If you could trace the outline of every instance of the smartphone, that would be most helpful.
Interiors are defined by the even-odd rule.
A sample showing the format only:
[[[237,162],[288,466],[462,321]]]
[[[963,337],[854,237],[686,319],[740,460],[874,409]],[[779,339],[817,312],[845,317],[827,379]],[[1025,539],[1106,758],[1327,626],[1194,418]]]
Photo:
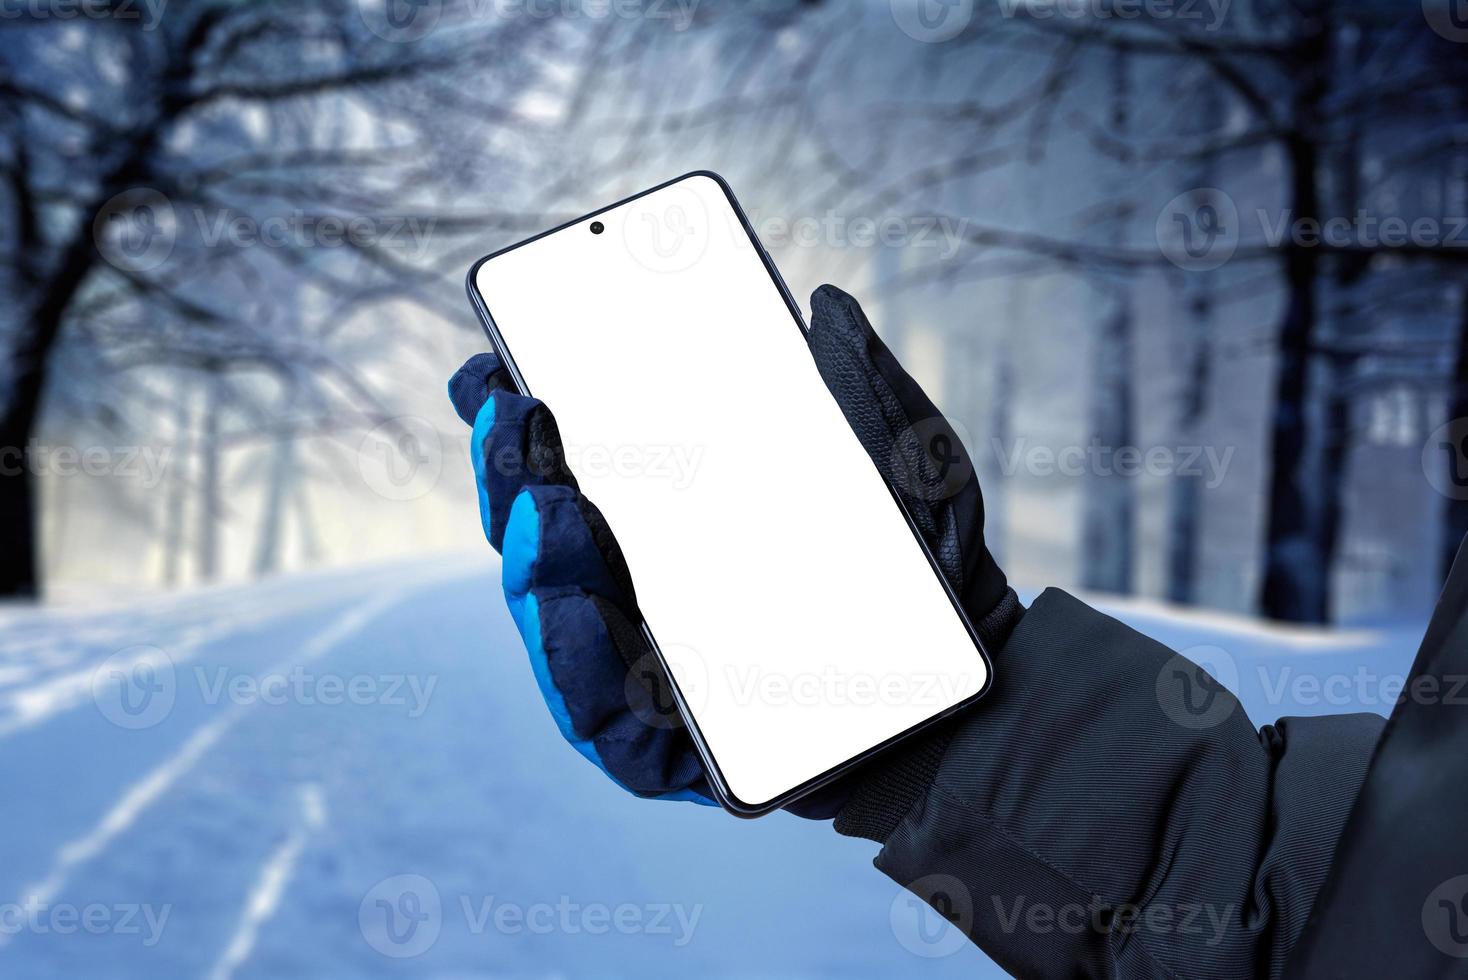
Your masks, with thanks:
[[[599,507],[622,547],[636,586],[644,633],[673,683],[674,697],[720,803],[737,816],[758,816],[785,805],[984,695],[991,682],[991,661],[904,506],[853,433],[810,357],[802,315],[724,179],[710,171],[682,176],[485,257],[470,269],[467,289],[489,337],[521,393],[542,399],[554,413],[581,491]]]

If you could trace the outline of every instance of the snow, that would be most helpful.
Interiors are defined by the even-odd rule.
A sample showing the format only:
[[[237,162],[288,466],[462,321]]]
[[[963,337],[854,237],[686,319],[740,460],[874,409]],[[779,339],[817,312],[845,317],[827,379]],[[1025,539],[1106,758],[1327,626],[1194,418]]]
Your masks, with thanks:
[[[453,556],[103,605],[0,609],[0,734],[7,834],[0,838],[0,974],[8,978],[708,976],[1002,976],[976,949],[940,939],[943,926],[869,865],[876,846],[784,814],[749,823],[689,804],[640,802],[620,792],[562,742],[541,702],[499,594],[497,565],[483,559]],[[1348,685],[1354,701],[1339,705],[1297,678],[1405,674],[1422,624],[1407,623],[1335,634],[1283,629],[1131,601],[1098,600],[1103,607],[1179,649],[1205,649],[1228,670],[1256,722],[1291,713],[1389,709],[1370,683]],[[119,676],[149,685],[154,697],[123,700]]]

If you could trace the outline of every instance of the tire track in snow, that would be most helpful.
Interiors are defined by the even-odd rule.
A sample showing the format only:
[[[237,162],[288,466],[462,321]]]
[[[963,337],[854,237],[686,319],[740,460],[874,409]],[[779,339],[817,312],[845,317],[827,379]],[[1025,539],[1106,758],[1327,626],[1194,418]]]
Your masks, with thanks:
[[[187,599],[171,598],[165,606],[184,606],[186,602],[201,603],[210,616],[206,621],[190,620],[175,625],[179,632],[172,642],[136,637],[116,641],[123,647],[138,646],[137,656],[112,665],[125,673],[144,664],[155,668],[176,667],[191,660],[209,644],[244,630],[267,627],[285,618],[360,593],[364,580],[314,582],[304,589],[285,579],[263,586],[264,595],[245,608],[239,609],[239,595],[221,590]],[[55,715],[92,702],[97,671],[107,660],[102,658],[83,667],[49,675],[34,683],[0,690],[0,741],[50,719]],[[411,578],[415,585],[459,577],[481,569],[464,561],[440,560],[438,564]],[[391,591],[406,573],[417,573],[416,568],[398,569],[389,568],[368,573],[366,584],[381,584]],[[27,665],[8,665],[10,671],[23,671]],[[212,607],[231,602],[216,616]]]
[[[18,905],[23,908],[49,905],[77,868],[101,854],[114,841],[133,826],[141,814],[196,765],[201,758],[256,705],[235,705],[194,732],[180,749],[123,793],[118,801],[91,830],[59,848],[46,876],[22,889]],[[352,637],[380,615],[450,575],[429,579],[419,578],[410,589],[379,593],[345,612],[306,642],[297,655],[270,667],[264,674],[282,673],[299,664],[318,659]],[[15,937],[11,934],[0,932],[0,949]]]
[[[220,958],[208,975],[209,980],[231,980],[234,973],[251,956],[261,927],[273,917],[279,906],[280,900],[310,837],[324,825],[326,816],[324,796],[319,784],[309,783],[298,787],[301,814],[299,822],[289,836],[264,864],[255,886],[250,892],[235,932]]]

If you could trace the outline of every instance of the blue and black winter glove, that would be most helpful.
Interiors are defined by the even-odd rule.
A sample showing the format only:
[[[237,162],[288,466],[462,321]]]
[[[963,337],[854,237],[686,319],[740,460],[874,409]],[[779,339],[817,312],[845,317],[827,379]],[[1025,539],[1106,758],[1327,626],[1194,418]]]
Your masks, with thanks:
[[[666,677],[642,637],[632,577],[611,530],[594,504],[581,494],[566,462],[556,422],[544,403],[518,394],[495,354],[472,356],[449,382],[449,394],[460,417],[473,427],[471,450],[485,535],[502,557],[504,595],[528,650],[535,678],[561,733],[576,749],[626,789],[642,797],[715,803],[692,742],[677,716]],[[813,293],[809,343],[819,371],[875,465],[898,491],[989,649],[996,652],[1024,611],[983,542],[983,498],[967,451],[942,415],[879,339],[854,298],[827,284]],[[822,819],[842,814],[837,830],[860,834],[863,811],[917,789],[942,758],[947,728],[909,742],[789,808],[799,815]]]

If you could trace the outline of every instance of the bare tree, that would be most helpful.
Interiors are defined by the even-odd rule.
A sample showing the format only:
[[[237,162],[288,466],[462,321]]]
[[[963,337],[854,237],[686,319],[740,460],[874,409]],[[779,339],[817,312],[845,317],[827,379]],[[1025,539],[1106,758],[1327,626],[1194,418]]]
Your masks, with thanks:
[[[489,18],[476,3],[447,4],[430,31],[395,34],[393,23],[373,24],[355,2],[201,2],[170,6],[156,25],[127,18],[133,4],[95,5],[91,19],[66,25],[50,18],[11,24],[0,52],[0,206],[5,209],[6,290],[15,301],[2,326],[8,376],[0,406],[0,447],[26,447],[37,431],[48,389],[87,380],[54,377],[48,369],[61,342],[88,347],[119,373],[107,378],[108,398],[128,397],[127,372],[157,364],[219,378],[241,370],[287,373],[307,365],[328,414],[369,422],[379,410],[376,398],[315,334],[258,327],[266,285],[289,275],[364,305],[405,295],[441,310],[442,293],[423,286],[459,272],[462,260],[445,245],[457,235],[503,224],[505,215],[434,212],[432,188],[490,167],[498,155],[484,143],[488,132],[514,115],[506,104],[489,113],[497,92],[512,91],[534,58],[534,20]],[[0,570],[0,596],[33,594],[38,590],[35,477],[25,465],[0,476],[0,524],[9,546]],[[220,511],[216,447],[224,435],[216,401],[202,412],[200,509],[196,544],[205,574],[216,562],[213,519]],[[397,255],[383,240],[386,221],[416,217],[436,228],[445,246],[422,257]],[[437,100],[428,92],[456,88],[475,70],[492,63],[500,69],[498,89],[477,81],[475,99]],[[285,241],[259,248],[272,216],[289,226]],[[341,229],[364,219],[375,234],[355,235]],[[346,133],[335,141],[318,138],[333,123]],[[230,389],[210,381],[198,387],[212,397]],[[341,247],[314,247],[330,232]],[[61,76],[77,83],[63,92],[53,82]]]
[[[1103,308],[1091,358],[1091,387],[1089,409],[1091,444],[1112,455],[1134,445],[1133,401],[1134,323],[1132,284],[1127,275],[1109,275],[1101,281],[1108,305]],[[1123,594],[1133,591],[1136,503],[1135,481],[1110,467],[1097,465],[1088,472],[1083,502],[1082,549],[1082,585],[1093,590]],[[1122,149],[1098,223],[1106,230],[1108,247],[1121,248],[1127,243],[1136,206],[1130,185],[1135,179],[1128,150],[1135,109],[1127,51],[1119,48],[1109,52],[1108,131]]]
[[[1212,376],[1213,342],[1211,334],[1215,323],[1215,276],[1209,271],[1200,271],[1184,278],[1183,314],[1178,325],[1182,372],[1177,380],[1176,431],[1180,446],[1202,446],[1202,426],[1207,413]],[[1195,603],[1199,597],[1199,566],[1202,547],[1203,495],[1202,475],[1194,472],[1176,472],[1171,477],[1167,549],[1167,599],[1177,603]],[[1221,132],[1224,122],[1222,100],[1218,89],[1202,79],[1197,96],[1199,129],[1205,135]],[[1187,188],[1214,187],[1218,180],[1216,153],[1206,147],[1185,170]]]
[[[1234,263],[1269,263],[1278,269],[1283,308],[1276,336],[1273,400],[1269,426],[1265,532],[1259,610],[1272,618],[1321,623],[1329,618],[1331,577],[1339,535],[1354,367],[1363,355],[1393,352],[1368,329],[1347,329],[1321,303],[1342,286],[1370,291],[1370,279],[1410,262],[1428,277],[1445,261],[1457,265],[1468,257],[1468,249],[1444,242],[1328,240],[1318,234],[1329,217],[1350,217],[1361,204],[1342,143],[1390,126],[1408,111],[1420,122],[1444,118],[1442,100],[1450,87],[1446,46],[1419,18],[1399,19],[1331,0],[1299,0],[1284,7],[1261,4],[1237,12],[1217,30],[1201,30],[1173,21],[1116,17],[1035,19],[1018,14],[1017,23],[1055,42],[1126,51],[1137,57],[1205,68],[1228,99],[1224,126],[1210,135],[1137,139],[1130,148],[1110,133],[1096,133],[1097,148],[1118,159],[1187,161],[1205,154],[1222,160],[1275,147],[1288,167],[1280,215],[1290,230],[1315,229],[1314,241],[1289,232],[1277,241],[1239,240]],[[1082,243],[975,228],[969,235],[976,244],[1023,249],[1059,263],[1136,269],[1153,263],[1121,248],[1087,247]],[[1342,43],[1351,45],[1351,57],[1342,61]]]

